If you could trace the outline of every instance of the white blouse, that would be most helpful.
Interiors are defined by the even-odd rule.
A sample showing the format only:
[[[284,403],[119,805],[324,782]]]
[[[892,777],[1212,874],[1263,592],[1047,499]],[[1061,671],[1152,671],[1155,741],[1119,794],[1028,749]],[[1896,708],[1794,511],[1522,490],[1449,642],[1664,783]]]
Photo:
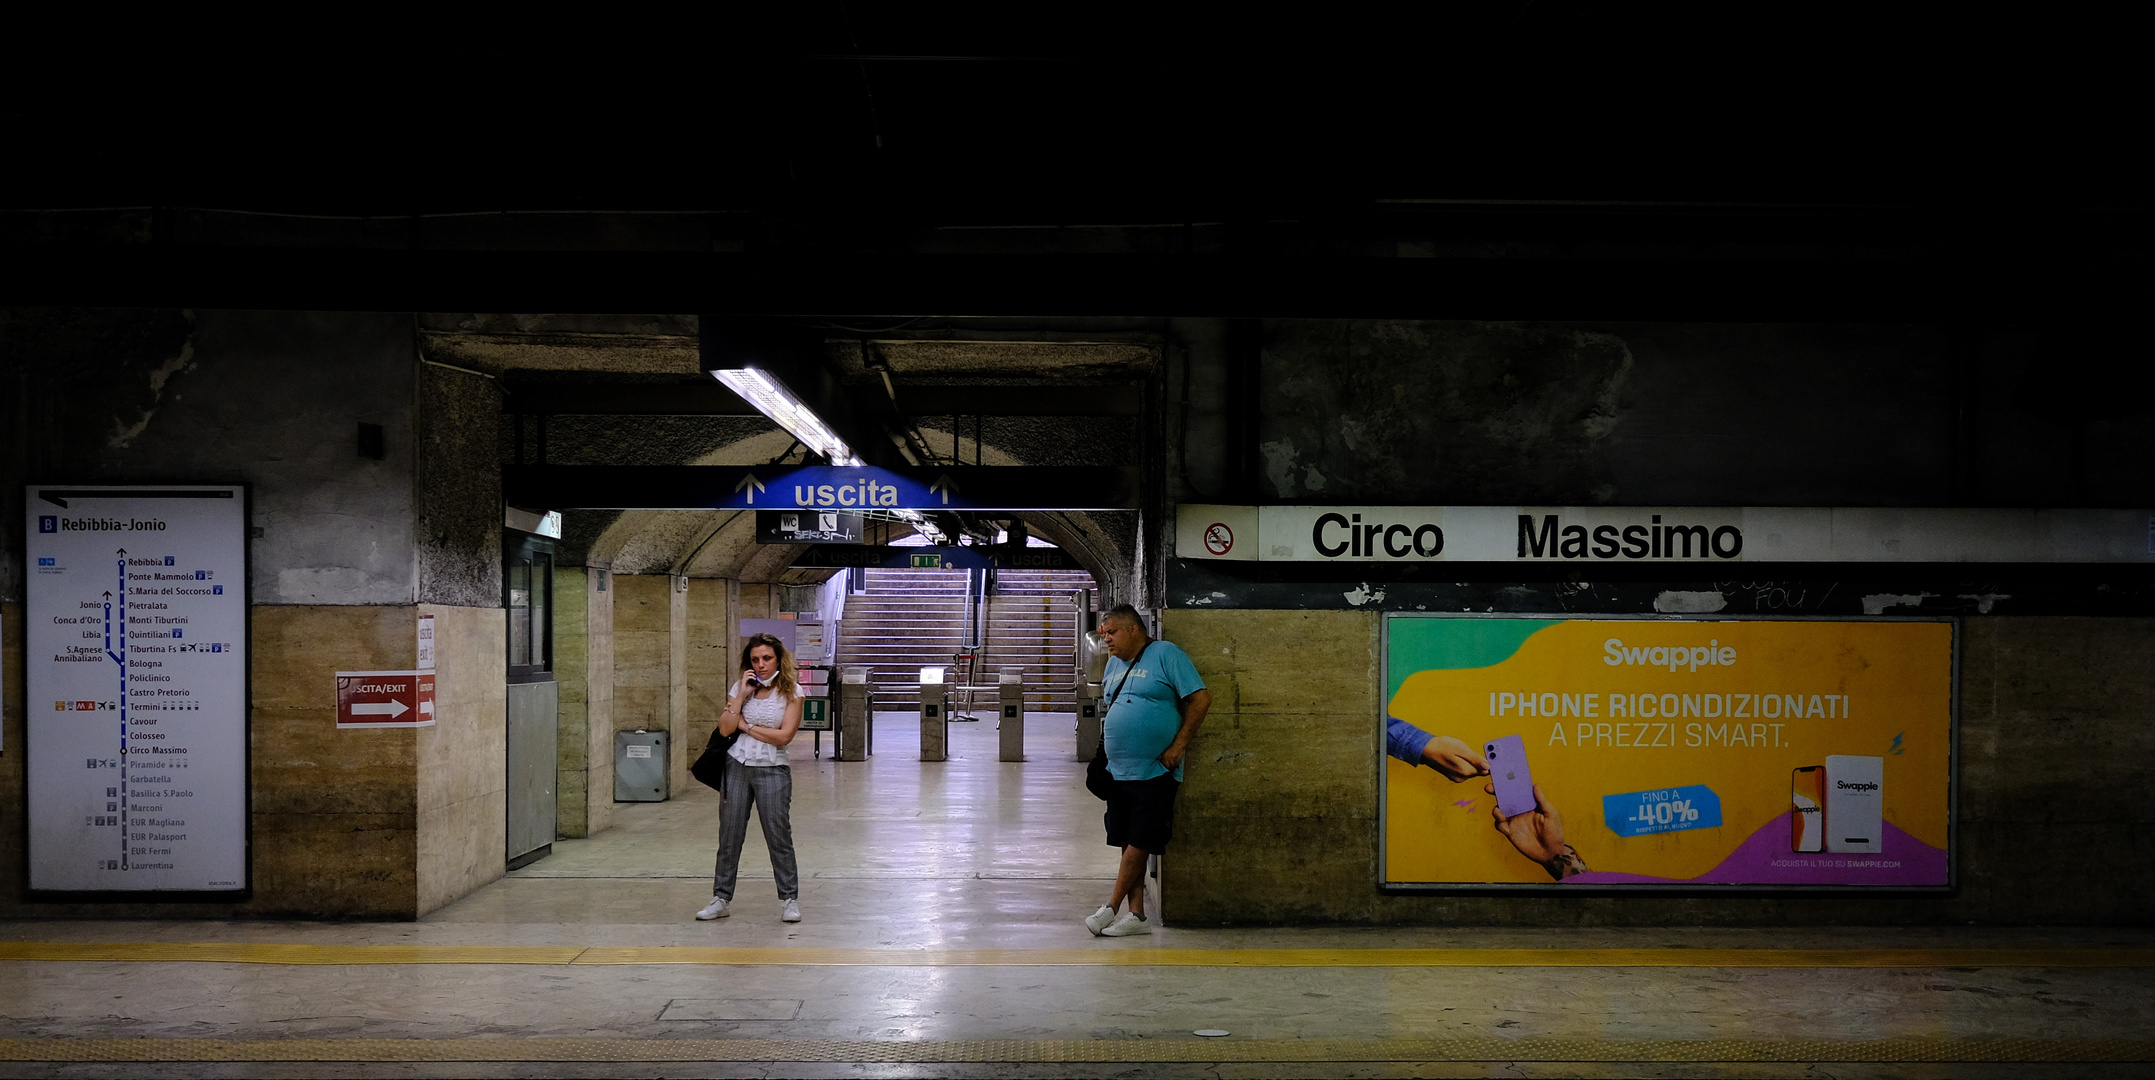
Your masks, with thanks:
[[[775,730],[782,725],[790,698],[782,692],[775,692],[766,698],[745,698],[740,705],[743,724]],[[742,734],[733,745],[728,755],[745,765],[764,767],[789,764],[789,757],[785,749]],[[741,687],[738,680],[729,691],[729,697],[741,694]]]

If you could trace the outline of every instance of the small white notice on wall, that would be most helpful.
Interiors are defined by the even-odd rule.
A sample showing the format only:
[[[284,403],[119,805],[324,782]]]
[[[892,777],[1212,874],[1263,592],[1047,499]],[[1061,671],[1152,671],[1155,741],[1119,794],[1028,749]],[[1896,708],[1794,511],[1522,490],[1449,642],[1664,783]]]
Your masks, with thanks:
[[[826,647],[824,634],[825,624],[818,622],[797,622],[795,626],[796,648],[797,659],[806,662],[819,662],[826,659]]]
[[[435,620],[433,614],[419,615],[417,621],[416,671],[431,672],[435,670],[434,638]]]

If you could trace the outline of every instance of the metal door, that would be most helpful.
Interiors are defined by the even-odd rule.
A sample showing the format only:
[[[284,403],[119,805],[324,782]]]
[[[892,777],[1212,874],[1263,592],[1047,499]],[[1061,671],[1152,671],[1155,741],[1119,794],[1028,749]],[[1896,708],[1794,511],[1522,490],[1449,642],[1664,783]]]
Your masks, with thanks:
[[[558,690],[552,667],[552,584],[553,540],[505,529],[504,585],[508,643],[506,740],[507,866],[513,870],[550,853],[557,826]]]
[[[544,856],[555,838],[557,822],[556,785],[559,685],[551,680],[508,685],[507,778],[507,860],[512,869]]]

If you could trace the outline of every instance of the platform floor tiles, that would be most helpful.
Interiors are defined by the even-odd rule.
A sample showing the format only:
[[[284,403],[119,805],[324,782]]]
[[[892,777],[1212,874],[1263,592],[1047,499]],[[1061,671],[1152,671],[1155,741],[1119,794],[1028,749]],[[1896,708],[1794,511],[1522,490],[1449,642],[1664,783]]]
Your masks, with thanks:
[[[2137,931],[1877,930],[1164,929],[1148,938],[1092,939],[1078,922],[1108,891],[1115,855],[1100,842],[1100,805],[1083,791],[1069,713],[1029,716],[1026,763],[997,762],[995,721],[951,725],[951,761],[922,764],[905,714],[882,715],[871,761],[837,764],[802,740],[792,750],[804,922],[781,923],[763,843],[753,827],[733,917],[697,924],[691,914],[708,899],[717,798],[699,787],[667,803],[622,805],[616,827],[594,839],[558,842],[553,854],[416,923],[0,922],[0,1076],[1455,1076],[2087,1077],[2155,1074],[2155,935]]]

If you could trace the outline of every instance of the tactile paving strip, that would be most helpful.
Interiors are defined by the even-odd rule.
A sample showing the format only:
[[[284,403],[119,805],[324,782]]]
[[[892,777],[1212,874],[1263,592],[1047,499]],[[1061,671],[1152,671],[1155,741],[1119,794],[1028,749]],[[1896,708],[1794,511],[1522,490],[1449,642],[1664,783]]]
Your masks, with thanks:
[[[1998,948],[1866,949],[1597,949],[1535,948],[1206,949],[1114,946],[1068,949],[914,949],[521,946],[335,945],[228,942],[0,942],[0,961],[105,962],[195,962],[306,965],[406,965],[429,964],[854,966],[865,967],[1093,966],[1136,967],[1492,967],[1946,968],[1950,967],[2111,968],[2155,967],[2155,949],[2020,949]]]
[[[2023,1062],[2155,1062],[2155,1039],[2070,1040],[1909,1038],[1866,1041],[1745,1039],[1687,1040],[1622,1040],[1556,1037],[1416,1039],[1412,1040],[996,1040],[898,1041],[743,1039],[500,1038],[235,1040],[143,1038],[79,1039],[0,1039],[0,1062],[621,1062],[1022,1063],[1267,1062],[1784,1062],[2018,1063]]]

